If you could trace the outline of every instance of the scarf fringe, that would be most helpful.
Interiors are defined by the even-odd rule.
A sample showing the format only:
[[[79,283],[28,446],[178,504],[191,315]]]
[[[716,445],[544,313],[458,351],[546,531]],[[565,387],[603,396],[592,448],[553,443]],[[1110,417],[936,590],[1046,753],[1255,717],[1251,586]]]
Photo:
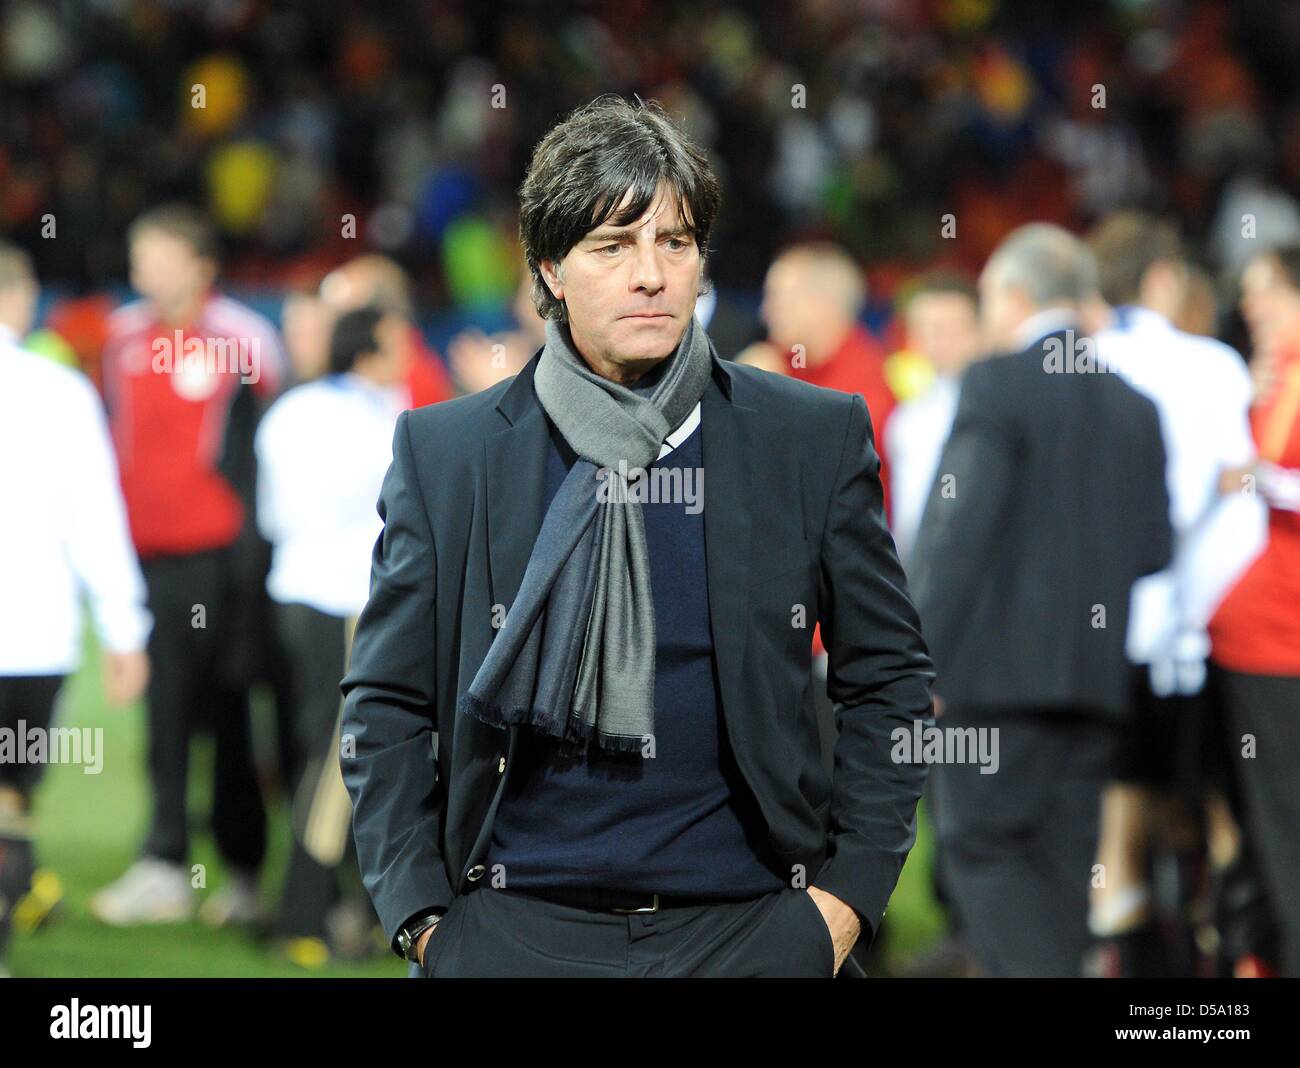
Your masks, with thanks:
[[[516,725],[524,725],[555,740],[563,746],[585,753],[592,744],[603,750],[614,752],[639,753],[645,745],[645,737],[638,735],[625,735],[608,733],[571,715],[562,722],[547,716],[542,709],[530,710],[525,707],[507,708],[486,702],[468,691],[458,703],[458,711],[497,729],[504,729]]]

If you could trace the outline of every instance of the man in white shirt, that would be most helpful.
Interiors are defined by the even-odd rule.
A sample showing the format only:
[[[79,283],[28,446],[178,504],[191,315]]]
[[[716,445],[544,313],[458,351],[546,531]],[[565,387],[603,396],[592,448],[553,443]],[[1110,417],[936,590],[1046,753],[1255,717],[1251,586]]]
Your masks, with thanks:
[[[924,279],[906,305],[908,347],[929,361],[936,375],[930,389],[895,408],[884,428],[886,450],[891,459],[892,522],[891,531],[902,562],[907,565],[942,452],[956,413],[962,372],[980,353],[977,291],[972,283],[956,275],[936,274]]]
[[[320,966],[333,951],[350,951],[339,929],[348,907],[334,912],[340,901],[337,868],[348,847],[351,808],[338,765],[339,682],[344,674],[354,621],[368,599],[371,553],[383,527],[375,506],[389,464],[396,418],[405,405],[400,334],[408,328],[399,317],[368,307],[342,314],[334,326],[330,344],[330,374],[287,391],[267,412],[254,439],[258,463],[258,523],[273,552],[267,583],[277,636],[290,662],[294,730],[295,838],[276,931],[286,956],[305,967]]]
[[[104,658],[104,686],[109,701],[119,707],[140,697],[149,675],[145,647],[152,621],[145,607],[145,587],[129,537],[106,418],[93,387],[80,374],[21,349],[19,342],[34,322],[38,288],[30,258],[21,250],[0,242],[0,457],[0,496],[6,518],[0,526],[0,738],[21,747],[49,733],[56,698],[65,677],[77,670],[81,658],[82,596],[87,597]],[[47,914],[59,897],[57,879],[43,877],[35,895],[32,891],[35,870],[30,821],[31,795],[52,752],[47,746],[44,759],[24,751],[0,757],[0,972],[10,923],[16,910],[27,927]]]
[[[1167,479],[1175,544],[1171,566],[1135,583],[1127,642],[1128,657],[1137,667],[1133,718],[1121,751],[1116,783],[1106,791],[1100,859],[1108,873],[1105,889],[1095,891],[1091,921],[1095,935],[1113,938],[1111,969],[1168,973],[1167,967],[1146,958],[1153,942],[1136,934],[1151,920],[1147,868],[1150,829],[1160,797],[1197,784],[1190,780],[1205,702],[1206,664],[1211,646],[1205,629],[1213,608],[1254,553],[1251,541],[1227,532],[1227,512],[1242,505],[1218,494],[1221,473],[1246,464],[1254,453],[1248,415],[1253,390],[1245,361],[1226,344],[1176,329],[1172,322],[1183,302],[1188,280],[1177,233],[1170,224],[1130,211],[1110,217],[1091,236],[1099,262],[1102,297],[1111,307],[1110,321],[1095,337],[1099,359],[1157,405],[1167,459]]]

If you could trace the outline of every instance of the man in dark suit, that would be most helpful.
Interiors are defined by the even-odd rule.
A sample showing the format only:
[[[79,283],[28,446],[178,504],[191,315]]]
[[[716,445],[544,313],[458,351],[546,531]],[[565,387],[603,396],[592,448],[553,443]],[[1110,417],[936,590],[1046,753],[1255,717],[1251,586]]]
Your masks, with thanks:
[[[521,191],[521,234],[548,340],[518,375],[478,394],[402,415],[379,507],[385,522],[343,689],[342,760],[364,881],[392,943],[425,976],[836,975],[859,936],[870,943],[911,845],[926,766],[891,761],[890,733],[930,723],[930,663],[884,519],[870,423],[862,400],[720,360],[693,315],[719,190],[705,158],[657,106],[604,97],[570,115],[539,143]],[[820,620],[830,654],[829,690],[842,709],[834,777],[822,767],[808,664],[812,624]],[[639,500],[592,504],[618,464],[603,444],[627,432],[640,467],[606,484]]]
[[[955,904],[981,966],[994,975],[1078,975],[1086,946],[1088,890],[1097,843],[1100,795],[1113,755],[1117,727],[1129,706],[1124,643],[1132,583],[1167,564],[1172,550],[1164,454],[1155,407],[1098,363],[1080,324],[1080,310],[1096,290],[1096,266],[1086,246],[1058,227],[1035,224],[1015,231],[992,256],[980,280],[981,314],[990,346],[1006,354],[971,366],[964,375],[958,409],[924,515],[911,574],[917,605],[937,668],[936,705],[942,727],[988,733],[980,748],[997,747],[995,770],[969,763],[940,763],[931,778],[938,827]]]

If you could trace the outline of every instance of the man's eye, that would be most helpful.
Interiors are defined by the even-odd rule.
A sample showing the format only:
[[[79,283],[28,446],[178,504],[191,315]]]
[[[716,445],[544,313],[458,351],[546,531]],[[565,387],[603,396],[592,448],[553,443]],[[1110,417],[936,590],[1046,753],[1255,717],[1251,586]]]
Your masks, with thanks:
[[[622,245],[618,244],[606,245],[595,250],[599,254],[617,253],[622,250]]]
[[[668,242],[669,246],[673,246],[673,251],[678,251],[686,249],[689,245],[688,241],[678,238],[671,238]]]

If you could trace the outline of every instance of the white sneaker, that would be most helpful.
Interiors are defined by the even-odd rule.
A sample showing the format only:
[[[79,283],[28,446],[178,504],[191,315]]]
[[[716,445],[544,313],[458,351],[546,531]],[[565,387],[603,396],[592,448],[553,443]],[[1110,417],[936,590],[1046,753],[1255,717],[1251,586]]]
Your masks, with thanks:
[[[89,903],[91,913],[103,922],[116,926],[184,921],[191,918],[195,901],[186,866],[146,857],[140,859],[118,880],[94,894]]]
[[[200,906],[199,915],[204,922],[214,927],[221,927],[230,925],[251,926],[261,922],[262,914],[256,880],[248,875],[232,873],[224,884],[213,892]]]

